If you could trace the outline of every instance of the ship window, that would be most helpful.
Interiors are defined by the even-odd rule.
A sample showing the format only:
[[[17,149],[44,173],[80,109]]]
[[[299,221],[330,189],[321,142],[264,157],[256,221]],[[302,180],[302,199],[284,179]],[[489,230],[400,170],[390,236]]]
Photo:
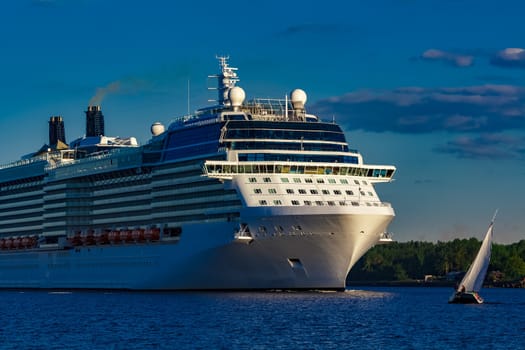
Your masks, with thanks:
[[[318,194],[318,191],[314,189],[311,189],[310,192],[312,194]]]
[[[349,190],[347,190],[345,191],[347,195],[354,195],[353,191]]]
[[[341,184],[348,184],[348,183],[347,179],[342,179],[340,180]]]
[[[335,179],[330,178],[329,180],[328,178],[328,182],[334,184],[336,183]]]
[[[313,182],[311,178],[306,178],[305,181],[307,183],[312,183]]]
[[[346,202],[344,201],[339,201],[339,205],[342,206],[346,206]]]
[[[307,193],[305,189],[300,189],[297,191],[301,194],[306,194]]]
[[[353,201],[350,203],[354,206],[359,206],[359,203],[355,201]]]
[[[257,182],[256,178],[252,177],[250,179],[249,177],[249,182],[253,183]]]
[[[316,180],[318,184],[319,183],[324,183],[324,179],[320,178]]]
[[[341,195],[342,194],[340,190],[335,190],[332,192],[336,195]]]
[[[360,191],[360,194],[364,196],[366,195],[364,191]]]
[[[267,230],[265,226],[262,225],[258,227],[258,232],[261,234],[266,234]]]
[[[369,184],[365,181],[362,181],[363,186],[364,185],[368,185]]]
[[[354,180],[354,183],[358,185],[359,185],[359,181],[358,180]]]
[[[305,200],[304,203],[304,205],[309,206],[311,206],[312,202],[308,200]]]
[[[329,206],[335,206],[335,202],[333,201],[329,201],[327,202]]]
[[[322,190],[322,193],[326,195],[330,194],[329,193],[329,191],[327,190]]]
[[[292,189],[286,189],[286,192],[289,194],[294,194],[294,190]]]
[[[288,183],[289,181],[289,179],[287,178],[281,178],[281,181],[284,183]]]
[[[267,190],[269,191],[268,192],[271,194],[276,194],[276,189],[272,188],[271,188]]]
[[[296,183],[301,183],[301,179],[299,178],[295,178],[292,180]]]
[[[368,194],[369,196],[373,196],[373,193],[369,191]]]
[[[298,200],[293,200],[291,201],[292,205],[299,205],[300,204]]]
[[[254,189],[254,193],[259,194],[263,193],[262,192],[262,190],[260,189]]]
[[[317,204],[315,205],[322,206],[325,204],[321,201],[316,201],[315,203]]]
[[[265,200],[259,200],[259,204],[262,205],[267,205],[267,201]]]
[[[281,200],[273,200],[274,205],[282,205],[282,204]]]
[[[267,182],[271,182],[271,178],[267,177],[263,178],[263,181],[269,183]]]

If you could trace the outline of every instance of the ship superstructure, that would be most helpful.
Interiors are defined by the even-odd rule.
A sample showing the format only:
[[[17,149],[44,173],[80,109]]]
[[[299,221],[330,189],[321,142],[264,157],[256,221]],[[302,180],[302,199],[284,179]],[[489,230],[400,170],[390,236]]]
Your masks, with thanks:
[[[0,287],[41,288],[204,289],[343,289],[348,271],[365,252],[380,241],[394,215],[393,207],[379,199],[374,187],[376,183],[391,181],[396,167],[364,164],[361,154],[349,148],[340,126],[333,122],[326,122],[306,112],[307,93],[298,88],[284,99],[257,99],[245,101],[245,91],[236,85],[239,80],[236,68],[230,67],[226,57],[220,57],[217,104],[176,119],[166,129],[160,122],[151,125],[152,139],[141,147],[134,138],[105,137],[103,116],[100,106],[89,106],[86,115],[86,136],[65,145],[65,136],[53,145],[44,145],[38,152],[0,168]],[[63,121],[53,116],[53,126]]]

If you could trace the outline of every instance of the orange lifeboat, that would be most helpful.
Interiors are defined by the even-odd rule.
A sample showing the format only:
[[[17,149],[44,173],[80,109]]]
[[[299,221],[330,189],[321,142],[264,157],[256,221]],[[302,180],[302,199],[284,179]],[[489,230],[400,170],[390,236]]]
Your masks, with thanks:
[[[5,239],[1,238],[3,239],[0,239],[0,249],[4,249],[6,248],[5,245]]]
[[[108,237],[109,241],[113,243],[119,243],[121,239],[121,236],[120,231],[116,230],[113,230],[109,232]]]
[[[7,238],[5,241],[5,245],[6,249],[10,249],[13,245],[13,241],[12,238]]]
[[[16,237],[17,238],[13,239],[13,248],[17,249],[20,248],[21,242],[20,238]]]
[[[97,238],[99,239],[97,239],[100,244],[108,244],[109,242],[109,230],[104,230],[104,232],[102,232]]]
[[[155,227],[151,229],[151,236],[150,240],[153,241],[158,241],[160,238],[160,228]]]
[[[96,242],[95,235],[93,230],[89,230],[85,236],[84,239],[84,243],[87,245],[92,245],[96,244]]]
[[[28,248],[29,246],[29,238],[27,237],[23,237],[21,241],[21,247],[24,248]]]
[[[132,236],[133,240],[137,242],[138,241],[140,240],[140,234],[139,229],[136,229],[132,231]]]
[[[77,246],[83,245],[82,244],[82,239],[81,232],[79,231],[77,231],[74,235],[71,240],[72,245]]]
[[[37,245],[37,237],[35,236],[31,236],[29,237],[28,238],[29,242],[28,244],[28,248],[35,248]]]
[[[120,234],[121,235],[121,239],[125,242],[131,242],[133,241],[133,237],[132,232],[131,230],[122,230]]]
[[[144,239],[149,242],[150,240],[151,242],[152,234],[152,230],[153,229],[149,228],[144,231]]]

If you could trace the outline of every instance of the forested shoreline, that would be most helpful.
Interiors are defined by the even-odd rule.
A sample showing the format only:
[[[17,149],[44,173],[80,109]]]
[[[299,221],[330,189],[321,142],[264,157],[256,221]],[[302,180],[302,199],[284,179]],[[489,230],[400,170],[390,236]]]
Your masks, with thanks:
[[[482,242],[475,238],[468,239],[456,239],[452,241],[435,243],[418,241],[398,242],[377,245],[365,254],[352,269],[349,274],[347,280],[352,283],[359,282],[384,282],[425,281],[444,281],[452,283],[462,276],[462,272],[466,271],[477,253]],[[525,286],[525,239],[516,243],[505,245],[493,243],[491,260],[488,271],[486,281],[487,285],[521,287]]]

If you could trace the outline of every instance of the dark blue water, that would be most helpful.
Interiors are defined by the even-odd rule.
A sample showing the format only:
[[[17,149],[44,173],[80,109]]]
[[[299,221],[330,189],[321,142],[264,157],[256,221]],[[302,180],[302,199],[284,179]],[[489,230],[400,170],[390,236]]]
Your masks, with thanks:
[[[215,293],[193,292],[162,293],[88,292],[56,293],[32,291],[0,291],[0,349],[426,349],[525,349],[525,290],[511,289],[484,289],[481,294],[487,302],[482,305],[451,305],[447,303],[452,288],[376,288],[364,287],[342,293],[303,293],[285,292]]]

